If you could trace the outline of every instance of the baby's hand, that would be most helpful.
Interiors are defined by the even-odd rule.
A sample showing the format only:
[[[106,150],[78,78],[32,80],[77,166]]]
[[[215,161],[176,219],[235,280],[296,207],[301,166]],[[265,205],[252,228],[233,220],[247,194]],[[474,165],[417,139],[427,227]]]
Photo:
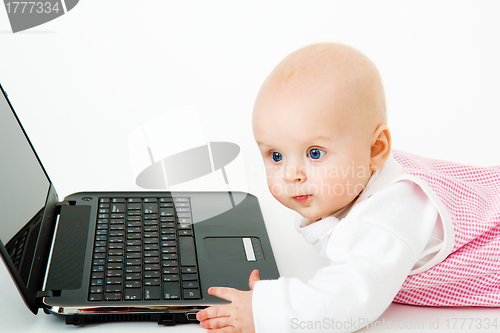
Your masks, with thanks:
[[[255,282],[260,280],[258,270],[254,270],[250,275],[249,282],[250,291],[241,291],[233,288],[215,287],[209,288],[208,293],[212,295],[232,302],[228,304],[210,307],[198,312],[197,318],[200,322],[201,327],[207,329],[211,332],[220,333],[238,332],[247,333],[251,333],[255,332],[252,309],[252,292]]]

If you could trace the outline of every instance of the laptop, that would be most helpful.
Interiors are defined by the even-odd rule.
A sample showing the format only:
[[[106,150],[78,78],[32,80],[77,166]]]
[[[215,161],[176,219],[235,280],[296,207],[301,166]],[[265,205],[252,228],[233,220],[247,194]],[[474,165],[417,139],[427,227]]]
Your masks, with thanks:
[[[248,279],[252,269],[258,269],[262,279],[274,279],[280,277],[278,271],[257,198],[245,192],[85,192],[72,194],[60,201],[53,185],[12,107],[4,89],[0,86],[0,250],[1,256],[27,307],[36,315],[40,307],[46,313],[64,318],[67,324],[79,325],[88,322],[135,320],[156,321],[160,324],[172,325],[178,323],[196,322],[196,313],[205,307],[228,302],[209,295],[207,291],[210,286],[226,286],[248,291]]]

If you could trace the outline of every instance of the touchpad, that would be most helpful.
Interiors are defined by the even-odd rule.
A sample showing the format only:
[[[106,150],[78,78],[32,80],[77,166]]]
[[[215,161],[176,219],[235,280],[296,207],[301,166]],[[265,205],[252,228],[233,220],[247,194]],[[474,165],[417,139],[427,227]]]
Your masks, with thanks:
[[[256,261],[254,250],[253,250],[251,238],[245,237],[208,237],[204,239],[205,255],[207,260],[213,262],[224,262],[247,261]]]

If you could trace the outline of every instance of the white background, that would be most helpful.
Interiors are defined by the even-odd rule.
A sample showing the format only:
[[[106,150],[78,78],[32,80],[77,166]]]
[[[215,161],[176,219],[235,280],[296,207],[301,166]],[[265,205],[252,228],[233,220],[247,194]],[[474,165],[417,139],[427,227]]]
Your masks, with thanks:
[[[484,166],[500,164],[499,134],[500,92],[500,3],[495,1],[239,1],[82,0],[75,8],[58,19],[24,32],[12,34],[6,12],[0,8],[0,82],[6,91],[61,197],[76,191],[91,190],[137,190],[129,155],[128,136],[138,125],[166,112],[193,105],[197,108],[207,141],[231,141],[241,146],[247,181],[246,189],[259,197],[282,275],[308,278],[322,262],[293,231],[293,213],[282,207],[268,194],[259,154],[253,141],[250,121],[254,98],[264,78],[282,58],[295,49],[314,42],[337,41],[356,47],[375,62],[383,76],[394,147],[425,156]],[[20,322],[21,329],[69,329],[54,319],[35,317],[22,307],[16,292],[0,294],[0,324]],[[165,131],[189,129],[189,118]],[[2,268],[2,282],[10,283]]]

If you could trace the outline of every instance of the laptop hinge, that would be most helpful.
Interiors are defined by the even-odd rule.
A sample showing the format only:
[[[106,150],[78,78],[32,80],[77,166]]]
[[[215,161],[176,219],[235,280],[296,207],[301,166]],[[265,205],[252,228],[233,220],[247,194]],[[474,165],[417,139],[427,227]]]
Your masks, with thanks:
[[[61,201],[63,202],[58,202],[56,205],[56,212],[59,216],[61,209],[62,206],[68,206],[72,204],[68,201]]]
[[[54,295],[52,291],[50,290],[46,290],[48,291],[38,291],[37,295],[37,299],[40,299],[46,297],[53,297]]]
[[[44,308],[43,303],[43,298],[46,297],[53,297],[53,292],[51,291],[38,291],[37,294],[36,300],[36,304],[37,308]]]

